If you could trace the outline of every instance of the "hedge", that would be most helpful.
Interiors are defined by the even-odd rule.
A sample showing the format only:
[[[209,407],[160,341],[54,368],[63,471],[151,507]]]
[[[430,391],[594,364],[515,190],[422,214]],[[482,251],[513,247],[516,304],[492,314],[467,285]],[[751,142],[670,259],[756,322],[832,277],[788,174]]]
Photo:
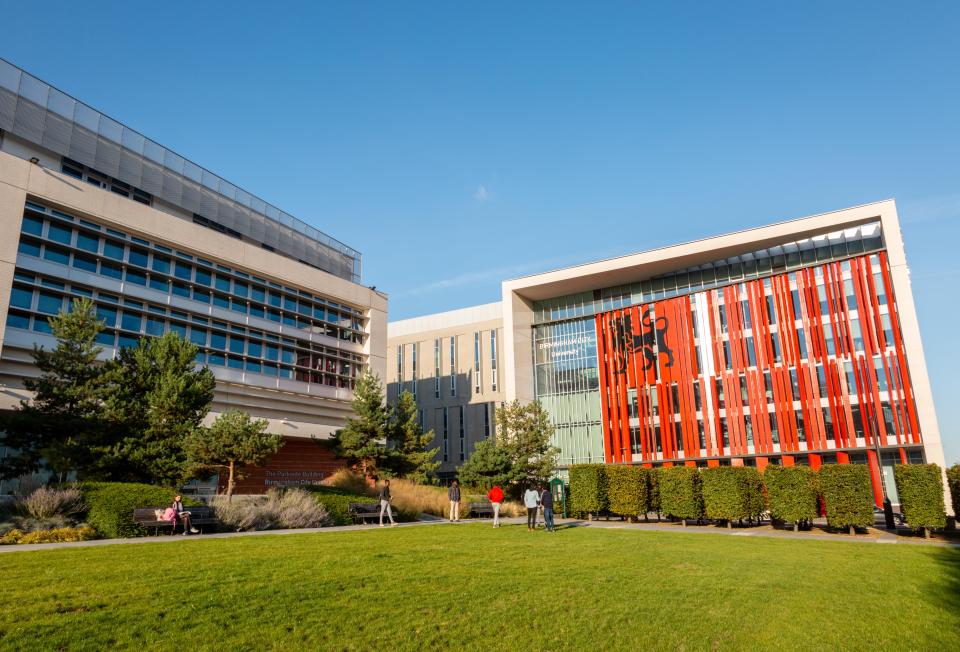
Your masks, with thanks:
[[[929,529],[943,529],[946,525],[946,520],[941,469],[937,464],[913,464],[907,465],[899,464],[894,467],[895,480],[903,514],[908,525],[915,529],[923,529],[925,535],[929,536]]]
[[[947,470],[947,479],[951,494],[951,500],[955,517],[960,522],[960,464],[955,464]]]
[[[662,513],[659,484],[660,478],[661,468],[657,467],[656,468],[646,469],[648,492],[648,512],[655,512],[658,516]]]
[[[607,485],[607,477],[603,464],[583,464],[570,466],[570,508],[573,513],[585,514],[596,514],[608,508]]]
[[[873,525],[874,521],[873,505],[874,501],[868,466],[858,464],[825,464],[819,471],[820,485],[825,504],[828,526],[836,528],[849,528],[852,535],[854,527],[867,527]]]
[[[606,477],[608,504],[608,510],[613,514],[626,517],[638,517],[647,513],[647,487],[646,470],[638,467],[627,465],[606,465],[604,469]]]
[[[349,513],[349,504],[354,503],[369,503],[376,504],[379,500],[369,496],[355,494],[348,490],[336,487],[312,485],[302,487],[312,493],[317,501],[325,507],[334,525],[351,525],[353,521]],[[398,518],[397,510],[393,508],[394,517]]]
[[[77,485],[83,493],[89,509],[86,520],[102,538],[125,538],[145,536],[148,532],[133,520],[133,516],[135,508],[150,507],[165,507],[171,504],[178,490],[145,484],[108,482],[84,482]],[[185,506],[202,504],[184,496],[183,501]]]
[[[677,467],[661,468],[659,476],[659,489],[662,512],[674,518],[687,519],[699,519],[703,517],[704,508],[700,473],[696,467],[678,466]]]
[[[793,523],[795,531],[802,524],[810,524],[819,514],[818,495],[818,476],[814,470],[806,466],[796,466],[788,467],[769,465],[764,469],[763,480],[766,491],[769,511],[773,519]]]
[[[762,485],[758,471],[751,467],[730,467],[705,468],[701,473],[703,498],[705,515],[709,518],[727,521],[729,527],[732,521],[759,517],[763,511],[763,502]]]

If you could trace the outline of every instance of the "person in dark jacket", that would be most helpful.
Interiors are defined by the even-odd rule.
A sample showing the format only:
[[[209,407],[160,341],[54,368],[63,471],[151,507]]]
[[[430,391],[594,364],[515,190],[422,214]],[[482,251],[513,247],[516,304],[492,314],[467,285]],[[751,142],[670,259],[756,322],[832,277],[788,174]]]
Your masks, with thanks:
[[[540,497],[540,503],[543,509],[544,520],[546,531],[550,532],[554,532],[553,498],[552,493],[549,487],[542,489]]]
[[[380,503],[380,510],[379,523],[380,527],[384,527],[383,518],[385,511],[390,519],[391,526],[396,526],[396,523],[393,518],[390,503],[392,499],[390,491],[390,482],[388,478],[384,483],[380,491],[379,497]]]
[[[460,507],[461,493],[458,481],[454,479],[448,490],[448,498],[450,502],[450,515],[449,520],[452,522],[460,520]]]

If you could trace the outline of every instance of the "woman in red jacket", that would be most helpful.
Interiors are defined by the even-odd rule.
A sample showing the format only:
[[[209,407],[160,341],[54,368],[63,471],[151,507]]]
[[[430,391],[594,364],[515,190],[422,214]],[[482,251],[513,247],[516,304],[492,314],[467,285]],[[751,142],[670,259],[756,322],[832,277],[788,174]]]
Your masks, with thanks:
[[[497,529],[500,525],[499,520],[499,515],[502,502],[504,498],[503,490],[499,486],[495,486],[488,492],[487,497],[491,502],[493,509],[493,527]]]

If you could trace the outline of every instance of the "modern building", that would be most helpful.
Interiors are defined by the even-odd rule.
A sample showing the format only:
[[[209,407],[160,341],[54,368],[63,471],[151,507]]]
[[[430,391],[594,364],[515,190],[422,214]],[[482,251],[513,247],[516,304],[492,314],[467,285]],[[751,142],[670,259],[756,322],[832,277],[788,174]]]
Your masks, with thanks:
[[[401,391],[411,392],[419,405],[421,427],[426,431],[433,430],[441,464],[439,471],[441,477],[454,476],[457,467],[472,453],[476,443],[491,436],[495,428],[495,408],[503,403],[503,384],[498,359],[500,344],[503,338],[501,303],[490,304],[388,323],[388,345],[387,401],[393,403]]]
[[[99,338],[105,358],[145,337],[176,331],[201,348],[196,362],[212,369],[217,381],[212,416],[236,407],[270,421],[271,431],[284,435],[288,444],[265,468],[250,476],[241,490],[258,491],[270,485],[311,481],[334,468],[331,452],[310,440],[326,438],[346,422],[357,374],[366,367],[384,375],[387,299],[383,294],[361,284],[361,255],[355,250],[12,65],[0,59],[0,269],[0,410],[12,408],[28,396],[22,380],[37,373],[29,356],[33,345],[54,346],[47,319],[81,296],[93,299],[106,328]]]
[[[693,466],[848,463],[869,463],[878,505],[885,491],[897,502],[891,467],[898,462],[945,462],[927,372],[895,202],[881,202],[507,281],[502,284],[502,345],[497,357],[504,401],[539,399],[552,416],[562,466],[590,462]],[[428,323],[442,315],[419,320]],[[416,339],[407,328],[405,338]]]

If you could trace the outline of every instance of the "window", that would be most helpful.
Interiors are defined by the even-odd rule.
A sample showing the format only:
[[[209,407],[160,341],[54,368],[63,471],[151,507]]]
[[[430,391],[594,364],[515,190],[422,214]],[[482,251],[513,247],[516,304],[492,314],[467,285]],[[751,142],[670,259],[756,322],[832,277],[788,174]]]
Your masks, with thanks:
[[[449,341],[450,347],[450,394],[452,396],[456,396],[457,387],[456,386],[456,336],[451,336]]]
[[[139,333],[142,322],[142,318],[139,313],[135,313],[126,311],[123,311],[121,315],[121,328]]]
[[[44,292],[38,292],[39,296],[37,310],[41,312],[54,315],[60,313],[62,306],[62,299],[59,295],[55,295]]]
[[[232,353],[243,354],[244,350],[244,339],[240,337],[235,336],[231,335],[229,339],[229,351]]]
[[[122,244],[114,242],[115,241],[106,240],[104,244],[103,256],[119,261],[123,261],[124,257],[124,247]]]
[[[466,406],[461,406],[459,410],[459,458],[461,462],[465,460],[466,445],[465,442],[465,416]]]
[[[33,291],[18,287],[13,287],[10,302],[11,306],[29,309],[31,308],[33,293]]]
[[[38,236],[42,235],[44,221],[42,219],[33,217],[28,215],[24,215],[21,230],[22,232]]]
[[[30,321],[29,316],[11,312],[7,315],[7,326],[10,327],[24,329],[29,329],[29,323]]]
[[[48,238],[53,241],[63,244],[70,245],[72,240],[73,231],[70,227],[65,227],[55,223],[51,223],[48,229]]]
[[[190,340],[192,343],[202,347],[206,345],[207,332],[206,329],[199,328],[195,327],[191,327],[190,332]]]
[[[190,281],[192,276],[192,266],[179,262],[175,262],[175,276],[180,279]]]
[[[415,400],[417,396],[418,374],[418,369],[417,367],[418,363],[417,359],[418,349],[418,342],[411,343],[411,347],[412,361],[411,359],[412,383],[413,396]]]
[[[165,322],[163,318],[148,316],[147,319],[145,331],[147,335],[156,336],[162,336],[165,330]]]
[[[141,272],[130,269],[126,269],[126,281],[135,284],[143,286],[147,285],[147,279],[145,274]]]
[[[480,360],[481,360],[481,347],[480,340],[481,334],[479,331],[474,334],[474,390],[477,394],[482,392],[482,376]]]
[[[172,285],[172,293],[177,296],[188,298],[190,297],[190,290],[189,286],[183,283],[178,282],[174,281],[171,285]]]
[[[404,372],[403,364],[404,362],[404,345],[401,344],[397,346],[396,361],[397,366],[396,368],[398,388],[398,395],[403,392]]]
[[[85,233],[77,233],[77,248],[94,254],[100,252],[100,238],[94,235],[88,235]]]
[[[484,437],[488,439],[491,435],[491,412],[494,407],[494,403],[488,403],[484,405]]]
[[[109,307],[98,305],[96,308],[96,315],[98,320],[104,322],[105,326],[111,328],[116,326],[117,310]]]
[[[129,254],[129,262],[134,265],[144,268],[148,268],[148,253],[143,250],[131,247]]]
[[[40,250],[40,245],[30,242],[21,240],[18,247],[18,252],[27,255],[35,257],[39,257],[41,249]]]
[[[47,244],[44,248],[43,258],[52,262],[65,265],[69,263],[69,252],[63,248]]]
[[[490,345],[491,367],[491,391],[497,391],[498,383],[497,351],[497,333],[496,329],[490,330]]]
[[[442,410],[443,415],[442,420],[442,429],[443,445],[442,447],[443,459],[444,463],[449,461],[449,408],[445,407]]]
[[[441,341],[438,337],[434,343],[435,373],[435,398],[440,398],[441,394],[440,380],[441,374]]]

